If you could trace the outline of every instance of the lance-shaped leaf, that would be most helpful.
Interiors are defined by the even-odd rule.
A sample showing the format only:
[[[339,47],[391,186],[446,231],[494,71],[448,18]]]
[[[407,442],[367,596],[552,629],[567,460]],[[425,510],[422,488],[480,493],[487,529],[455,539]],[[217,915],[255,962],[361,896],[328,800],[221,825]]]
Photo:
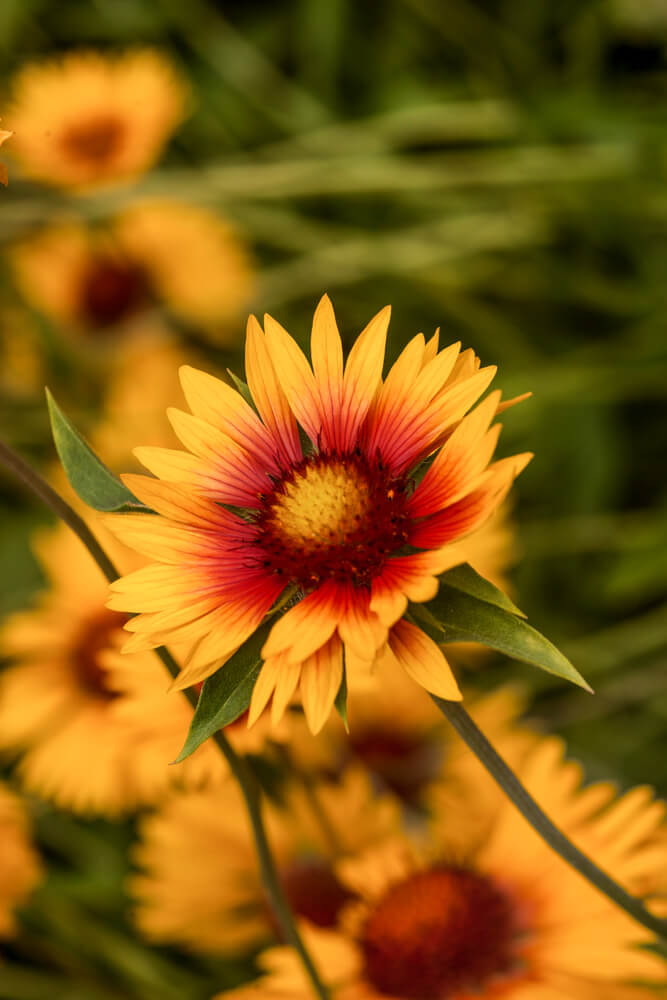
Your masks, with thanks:
[[[68,479],[79,498],[95,510],[107,512],[123,510],[148,510],[102,462],[60,409],[48,388],[46,392],[52,432],[57,451]]]
[[[548,640],[524,620],[502,608],[442,583],[435,599],[425,604],[411,604],[409,611],[416,623],[439,644],[464,641],[480,643],[515,659],[537,666],[546,671],[581,686],[588,691],[593,691],[582,676],[563,654]]]
[[[257,412],[257,408],[247,383],[235,374],[231,369],[227,368],[227,372],[234,384],[236,389],[255,412]]]
[[[476,572],[469,564],[465,563],[457,566],[443,574],[440,579],[442,583],[448,586],[491,604],[520,617],[526,617],[523,613],[510,599],[506,594],[489,581]]]
[[[184,746],[174,763],[179,763],[188,757],[207,739],[218,731],[236,720],[249,706],[253,689],[262,665],[261,651],[273,624],[272,620],[261,625],[217,671],[204,681],[199,699]]]

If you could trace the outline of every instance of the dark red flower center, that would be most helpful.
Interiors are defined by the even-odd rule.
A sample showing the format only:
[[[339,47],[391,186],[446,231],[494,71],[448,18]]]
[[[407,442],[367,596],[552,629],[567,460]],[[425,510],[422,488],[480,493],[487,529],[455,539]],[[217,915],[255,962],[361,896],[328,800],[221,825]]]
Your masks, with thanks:
[[[442,762],[442,751],[440,742],[429,738],[427,733],[397,729],[380,722],[375,724],[352,726],[347,742],[351,756],[363,762],[366,768],[378,776],[385,785],[405,802],[416,804],[424,787],[437,776]]]
[[[92,166],[102,166],[104,162],[114,156],[120,147],[126,131],[126,124],[116,115],[101,113],[85,121],[70,125],[61,135],[61,143],[66,153],[76,159],[88,162]]]
[[[516,942],[521,931],[514,902],[488,878],[467,870],[442,866],[414,874],[389,889],[372,910],[363,927],[361,946],[364,956],[366,977],[379,992],[409,1000],[449,1000],[462,991],[473,993],[519,971]]]
[[[336,878],[329,862],[320,858],[301,858],[293,861],[281,871],[280,876],[283,887],[292,908],[297,915],[307,919],[317,926],[326,928],[335,927],[341,907],[354,896]]]
[[[352,583],[356,586],[369,585],[380,572],[388,557],[401,548],[408,539],[407,482],[392,476],[379,460],[372,462],[355,453],[350,455],[320,454],[307,457],[288,471],[263,500],[262,510],[257,520],[260,532],[257,541],[265,568],[308,590],[330,579]]]
[[[88,620],[81,628],[75,639],[71,652],[71,661],[81,688],[87,693],[101,700],[109,701],[117,697],[117,692],[108,686],[107,673],[100,661],[101,654],[108,649],[113,648],[113,635],[121,628],[127,619],[126,615],[104,608],[98,614]]]
[[[86,326],[95,329],[102,329],[119,323],[126,319],[146,302],[148,290],[147,280],[143,269],[133,262],[116,255],[100,253],[92,256],[82,276],[79,294],[79,311]]]

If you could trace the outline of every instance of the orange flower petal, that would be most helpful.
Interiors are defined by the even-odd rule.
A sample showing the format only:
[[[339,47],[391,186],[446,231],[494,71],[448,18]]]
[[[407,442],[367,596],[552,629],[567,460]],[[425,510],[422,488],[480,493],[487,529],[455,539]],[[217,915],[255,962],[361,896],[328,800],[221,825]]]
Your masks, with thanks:
[[[304,711],[309,728],[315,734],[319,732],[331,712],[342,678],[342,646],[339,637],[335,636],[302,663],[301,667],[300,690]]]
[[[179,371],[182,387],[189,406],[193,413],[212,426],[219,429],[256,458],[264,469],[276,469],[275,444],[270,433],[254,411],[238,392],[225,383],[211,375],[188,366],[182,366]]]
[[[428,691],[446,700],[461,700],[462,696],[448,663],[439,646],[418,627],[402,619],[392,629],[389,636],[389,647],[400,664],[413,679]]]
[[[323,585],[286,612],[274,625],[262,650],[262,655],[266,660],[281,652],[288,652],[289,662],[302,662],[328,641],[335,630],[344,607],[338,589],[334,584],[328,583]]]
[[[318,304],[313,320],[311,340],[311,358],[319,400],[319,410],[322,422],[322,445],[329,450],[343,450],[343,444],[340,425],[342,414],[343,388],[343,356],[341,340],[330,299],[325,294]]]
[[[319,394],[313,373],[304,354],[282,326],[267,314],[264,318],[266,344],[279,381],[293,413],[312,441],[317,443],[322,431],[322,421]]]
[[[265,341],[265,336],[255,317],[251,316],[248,321],[246,337],[245,368],[249,388],[260,415],[265,425],[272,433],[277,451],[283,454],[288,464],[300,461],[303,455],[296,422],[286,396],[281,387]]]
[[[381,382],[388,326],[392,309],[388,305],[373,318],[358,337],[349,354],[345,368],[344,381],[344,397],[340,415],[340,433],[341,447],[350,450],[355,446],[362,423],[368,412],[376,392]]]

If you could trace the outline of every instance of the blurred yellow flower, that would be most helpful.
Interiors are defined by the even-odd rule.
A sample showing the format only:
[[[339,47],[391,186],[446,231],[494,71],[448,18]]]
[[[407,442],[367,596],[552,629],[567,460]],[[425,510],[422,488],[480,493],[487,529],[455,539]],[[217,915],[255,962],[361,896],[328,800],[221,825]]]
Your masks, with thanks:
[[[74,329],[80,337],[101,345],[112,343],[126,325],[163,303],[178,318],[197,327],[210,339],[220,343],[233,343],[237,335],[231,333],[248,303],[252,280],[252,266],[242,241],[225,221],[206,209],[171,201],[151,202],[138,205],[109,221],[107,227],[87,227],[75,221],[53,227],[13,247],[9,252],[16,282],[25,300],[66,329]]]
[[[272,698],[272,718],[278,721],[298,687],[308,723],[318,733],[330,713],[342,676],[344,650],[348,670],[369,669],[382,658],[395,659],[422,686],[441,697],[459,699],[460,691],[440,647],[405,616],[409,601],[428,601],[437,593],[438,575],[462,560],[458,542],[492,515],[531,456],[521,454],[492,463],[499,427],[493,424],[501,393],[493,392],[469,413],[496,374],[457,343],[439,352],[437,336],[427,343],[421,334],[413,338],[382,381],[389,308],[373,318],[354,344],[346,364],[331,302],[325,295],[315,312],[311,342],[312,368],[294,340],[273,318],[265,317],[266,333],[251,316],[246,339],[246,374],[256,409],[228,385],[188,366],[181,369],[182,384],[191,413],[169,411],[175,429],[187,451],[137,448],[136,455],[158,477],[126,476],[128,488],[159,515],[129,514],[106,519],[119,538],[156,562],[114,583],[109,607],[135,615],[125,627],[135,633],[126,649],[145,649],[167,642],[197,642],[176,683],[184,687],[210,676],[254,632],[280,596],[298,599],[274,624],[262,651],[264,664],[253,692],[249,719],[256,720]],[[417,487],[414,472],[427,455],[433,460]]]
[[[0,651],[18,662],[0,672],[0,747],[6,752],[24,752],[17,771],[27,789],[75,812],[117,815],[154,801],[170,786],[182,784],[189,787],[222,780],[228,773],[227,765],[212,741],[204,744],[181,765],[169,767],[183,744],[194,711],[182,695],[168,694],[169,675],[152,653],[123,656],[118,648],[124,616],[106,609],[107,583],[81,542],[63,525],[54,530],[41,533],[34,547],[52,589],[45,591],[37,608],[10,616],[0,631]],[[268,734],[268,724],[250,732],[242,721],[227,728],[229,737],[239,752],[262,750]],[[104,545],[117,561],[124,554],[128,566],[127,555],[103,536]],[[270,735],[280,740],[281,731]]]
[[[3,847],[0,851],[0,937],[4,938],[12,935],[15,931],[15,908],[25,902],[29,894],[42,877],[42,867],[38,856],[30,842],[27,818],[21,801],[0,783],[0,843]]]
[[[179,943],[195,951],[232,953],[276,936],[276,929],[259,870],[253,839],[238,787],[230,781],[223,789],[176,793],[169,797],[157,813],[144,819],[133,858],[143,873],[132,877],[130,890],[136,901],[135,920],[142,933],[154,942]],[[333,875],[334,860],[396,831],[399,821],[398,805],[391,797],[375,795],[365,774],[350,770],[339,784],[317,783],[311,786],[311,797],[297,784],[284,789],[283,805],[270,804],[265,811],[268,834],[277,862],[281,881],[297,918],[317,926],[334,926],[341,907],[350,895]]]
[[[335,868],[340,881],[356,896],[340,913],[339,933],[310,932],[308,941],[319,969],[332,986],[332,1000],[586,1000],[651,1000],[654,985],[667,986],[667,971],[662,958],[640,946],[652,943],[652,936],[557,857],[506,799],[483,838],[469,837],[467,850],[461,853],[456,825],[466,826],[466,811],[440,815],[429,843],[417,843],[406,836],[392,838],[357,857],[341,860]],[[664,803],[655,801],[647,788],[634,789],[618,799],[609,783],[581,788],[581,769],[563,761],[560,741],[547,738],[523,765],[522,778],[565,832],[631,891],[651,891],[664,867]],[[221,994],[218,1000],[305,999],[312,995],[297,959],[287,949],[274,949],[259,958],[266,975],[255,985]]]
[[[12,148],[29,176],[62,187],[85,188],[136,177],[153,165],[174,130],[184,117],[188,88],[166,56],[156,50],[141,49],[112,55],[94,51],[71,51],[63,56],[24,66],[13,80],[13,105],[7,113],[16,135]]]
[[[147,272],[155,294],[178,318],[196,326],[215,343],[236,345],[239,339],[236,330],[239,319],[246,311],[253,288],[253,268],[249,254],[240,236],[228,222],[212,211],[195,205],[164,200],[139,203],[129,209],[114,222],[114,231],[119,245],[128,258],[141,263]]]

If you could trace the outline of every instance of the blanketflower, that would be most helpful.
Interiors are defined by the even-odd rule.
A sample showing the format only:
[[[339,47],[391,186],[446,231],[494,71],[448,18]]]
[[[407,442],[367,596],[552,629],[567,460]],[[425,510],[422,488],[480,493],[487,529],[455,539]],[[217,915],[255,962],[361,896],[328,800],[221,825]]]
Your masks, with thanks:
[[[667,985],[665,960],[648,950],[653,936],[563,862],[506,799],[499,811],[495,803],[483,836],[473,829],[462,851],[458,826],[467,826],[467,812],[448,811],[436,816],[432,838],[418,843],[404,835],[375,846],[357,857],[340,861],[335,870],[342,883],[357,897],[340,910],[339,931],[310,930],[306,940],[335,1000],[648,1000]],[[665,804],[654,799],[650,789],[636,788],[618,798],[610,782],[580,787],[581,772],[577,765],[562,760],[562,743],[546,738],[522,767],[522,778],[566,833],[633,893],[645,893],[654,905],[664,869]],[[313,993],[294,954],[283,948],[268,950],[258,961],[266,974],[256,983],[218,996],[217,1000],[305,1000]]]
[[[109,608],[136,614],[124,627],[135,634],[127,650],[190,642],[195,645],[176,682],[180,689],[212,675],[255,630],[279,600],[287,610],[276,619],[261,652],[264,662],[251,699],[249,724],[259,717],[273,694],[272,717],[279,720],[298,687],[309,726],[316,733],[329,715],[343,676],[343,657],[348,669],[370,668],[386,657],[396,659],[419,684],[443,698],[462,697],[441,649],[406,616],[409,602],[425,602],[436,596],[439,574],[466,558],[455,543],[479,527],[495,511],[530,456],[525,454],[491,462],[500,427],[491,424],[500,404],[500,391],[493,392],[469,413],[494,376],[496,367],[482,368],[473,351],[454,344],[438,352],[438,338],[414,337],[382,380],[389,307],[374,317],[355,342],[344,367],[342,345],[330,300],[325,295],[315,313],[311,341],[312,368],[291,336],[268,315],[263,332],[253,316],[248,322],[245,360],[250,402],[227,384],[193,368],[181,368],[181,383],[192,414],[170,410],[172,425],[188,452],[141,447],[134,453],[158,478],[125,476],[127,487],[159,515],[136,513],[110,516],[109,523],[122,541],[154,559],[155,563],[114,583]]]
[[[132,858],[142,871],[132,877],[129,890],[135,901],[134,919],[141,932],[154,942],[179,944],[202,953],[234,953],[278,937],[259,869],[255,847],[239,789],[231,780],[219,787],[171,794],[154,814],[143,819]],[[392,796],[375,793],[368,777],[361,771],[349,770],[338,783],[313,782],[309,796],[297,781],[283,786],[280,804],[269,803],[265,811],[269,837],[276,860],[279,877],[295,915],[309,926],[334,927],[341,907],[353,896],[336,878],[333,865],[342,857],[395,833],[400,827],[400,809]]]
[[[77,813],[117,816],[156,801],[168,788],[178,784],[188,787],[218,784],[227,777],[228,767],[212,742],[208,741],[176,769],[168,766],[182,744],[193,712],[184,698],[168,695],[164,668],[151,652],[126,657],[119,652],[124,617],[106,609],[107,583],[85,548],[64,524],[53,529],[39,534],[33,545],[50,588],[41,594],[37,606],[11,615],[0,628],[0,653],[15,661],[0,672],[0,750],[5,754],[23,754],[16,772],[26,789]],[[290,720],[286,719],[279,732],[266,723],[249,731],[240,719],[225,730],[237,752],[262,752],[269,735],[273,740],[286,739]],[[138,565],[135,553],[124,553],[112,537],[102,539],[113,559],[126,566]]]
[[[16,133],[14,144],[16,154],[30,176],[63,187],[84,188],[137,176],[153,164],[173,131],[184,117],[187,88],[168,58],[158,51],[146,48],[113,55],[93,51],[70,51],[63,56],[24,66],[12,81],[14,101],[8,114]]]
[[[99,346],[117,345],[119,330],[135,327],[158,303],[186,322],[195,325],[214,342],[228,344],[237,337],[230,335],[246,308],[252,284],[252,269],[246,248],[228,221],[207,209],[169,200],[151,200],[138,203],[106,221],[105,227],[92,227],[75,222],[49,227],[13,247],[9,254],[16,282],[25,300],[67,330]]]

